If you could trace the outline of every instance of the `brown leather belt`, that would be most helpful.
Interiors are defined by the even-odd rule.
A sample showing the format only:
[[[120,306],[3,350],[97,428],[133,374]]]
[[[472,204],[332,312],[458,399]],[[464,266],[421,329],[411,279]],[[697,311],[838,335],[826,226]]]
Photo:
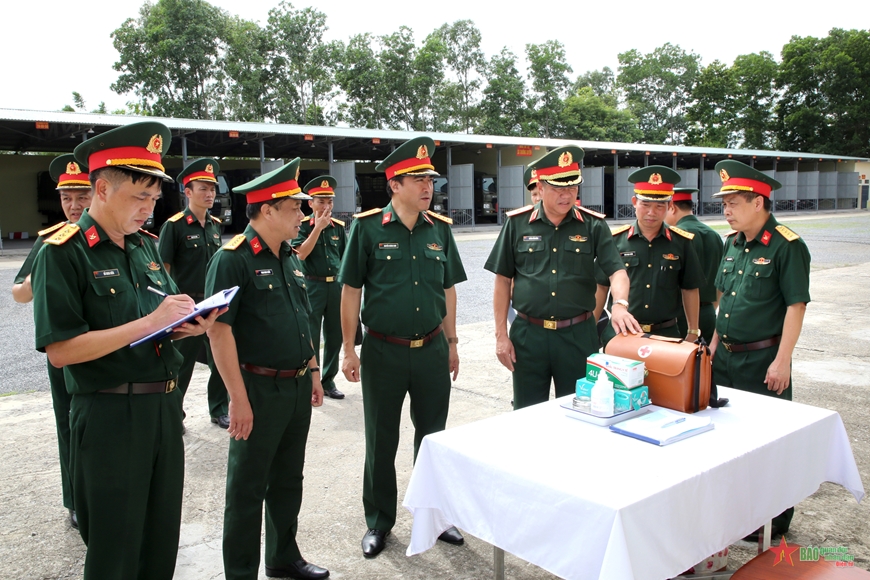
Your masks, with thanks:
[[[259,366],[246,363],[241,363],[240,366],[241,369],[250,373],[262,376],[277,378],[291,378],[304,376],[308,370],[307,365],[298,369],[290,370],[282,370]]]
[[[304,275],[305,278],[311,280],[325,282],[331,282],[329,283],[336,281],[336,277],[335,276],[323,277],[308,275]]]
[[[543,328],[553,330],[565,328],[583,322],[593,315],[591,311],[590,311],[569,319],[553,320],[540,319],[531,317],[521,312],[517,311],[517,316],[533,324],[543,327]]]
[[[708,306],[713,305],[713,302],[700,302],[700,306]]]
[[[171,379],[166,381],[143,383],[126,383],[113,388],[100,390],[101,393],[118,394],[132,394],[136,395],[141,394],[169,393],[175,390],[177,385],[177,379]]]
[[[419,348],[430,342],[442,332],[442,325],[439,324],[434,330],[418,339],[409,339],[391,336],[373,331],[367,327],[365,329],[366,333],[375,338],[389,343],[412,348]]]
[[[781,334],[773,337],[759,341],[749,343],[739,344],[730,343],[723,341],[720,342],[728,352],[743,352],[759,350],[780,344]]]
[[[204,292],[199,292],[195,293],[190,293],[189,296],[193,299],[202,301],[205,297],[205,296]]]
[[[640,325],[644,333],[649,333],[658,330],[672,327],[677,324],[676,318],[659,323],[649,324],[642,324]]]

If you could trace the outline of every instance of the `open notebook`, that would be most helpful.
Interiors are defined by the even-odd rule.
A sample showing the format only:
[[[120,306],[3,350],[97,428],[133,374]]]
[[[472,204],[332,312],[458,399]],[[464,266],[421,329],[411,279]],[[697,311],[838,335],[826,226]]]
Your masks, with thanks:
[[[152,340],[159,340],[174,332],[177,327],[199,316],[207,317],[214,310],[226,307],[231,301],[239,289],[238,285],[231,288],[220,291],[196,304],[194,311],[170,325],[134,342],[130,344],[131,348]]]
[[[662,409],[609,426],[611,431],[661,446],[667,445],[713,429],[714,425],[710,417],[703,417]]]

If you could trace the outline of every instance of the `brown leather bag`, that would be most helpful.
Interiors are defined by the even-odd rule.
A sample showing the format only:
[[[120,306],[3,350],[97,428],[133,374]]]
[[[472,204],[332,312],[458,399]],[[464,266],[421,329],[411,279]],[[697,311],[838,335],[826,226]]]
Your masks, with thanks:
[[[693,413],[704,409],[709,405],[716,407],[721,406],[715,396],[715,388],[712,384],[712,368],[710,350],[704,342],[694,343],[679,339],[648,334],[624,336],[618,333],[605,347],[606,354],[644,362],[647,374],[645,383],[649,388],[649,396],[652,403],[656,405],[687,413]]]

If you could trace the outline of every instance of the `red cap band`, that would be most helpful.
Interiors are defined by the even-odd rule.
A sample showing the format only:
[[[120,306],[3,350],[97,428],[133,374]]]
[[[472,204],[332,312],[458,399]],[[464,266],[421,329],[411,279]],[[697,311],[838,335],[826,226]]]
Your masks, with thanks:
[[[420,158],[414,157],[402,161],[386,169],[385,173],[388,180],[398,175],[404,174],[421,169],[435,170],[429,157]]]
[[[563,176],[563,174],[569,174],[580,173],[579,163],[572,163],[565,166],[556,166],[545,168],[537,168],[537,176],[539,181],[542,178],[554,176]]]
[[[99,151],[91,154],[88,161],[88,165],[90,172],[106,167],[114,167],[128,165],[157,168],[161,171],[165,170],[161,162],[161,155],[158,153],[152,153],[143,147],[120,147]]]
[[[693,201],[692,197],[692,193],[679,192],[681,193],[675,193],[672,198],[672,201],[676,202],[681,201]]]
[[[307,193],[310,195],[327,194],[334,195],[334,190],[330,187],[315,187],[310,189]]]
[[[217,183],[214,174],[204,171],[191,173],[183,178],[182,177],[182,181],[185,186],[192,181],[197,180],[202,180]]]
[[[269,187],[264,189],[257,190],[246,193],[246,197],[247,203],[258,203],[269,200],[294,195],[301,191],[296,180],[289,180]]]
[[[674,184],[666,183],[662,182],[662,183],[655,184],[647,182],[639,182],[634,184],[634,191],[637,193],[659,193],[663,194],[672,193],[674,189]]]
[[[745,178],[739,178],[735,177],[723,182],[722,187],[722,191],[732,190],[753,192],[769,198],[772,190],[771,185],[756,180]]]

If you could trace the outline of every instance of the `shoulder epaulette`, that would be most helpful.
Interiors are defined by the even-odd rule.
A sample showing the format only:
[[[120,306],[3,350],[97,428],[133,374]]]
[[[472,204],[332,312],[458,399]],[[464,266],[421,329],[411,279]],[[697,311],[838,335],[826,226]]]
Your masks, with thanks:
[[[341,220],[339,220],[335,218],[331,218],[332,222],[339,225],[343,227],[345,226],[345,222]]]
[[[214,222],[218,224],[222,224],[222,220],[216,216],[210,215],[211,218]]]
[[[60,228],[66,224],[66,222],[61,222],[48,228],[42,230],[38,232],[38,236],[43,237]]]
[[[171,222],[175,222],[179,220],[184,216],[184,212],[183,211],[175,214],[166,220]]]
[[[382,210],[382,208],[374,208],[360,213],[352,215],[354,219],[358,219],[364,217],[366,217],[380,213]]]
[[[246,239],[245,234],[239,234],[234,237],[226,244],[221,248],[228,250],[236,250]]]
[[[427,210],[427,214],[448,224],[453,224],[453,220],[451,218],[444,216],[441,214],[434,212],[430,210]]]
[[[138,233],[145,235],[154,239],[159,239],[158,235],[156,235],[146,230],[139,228]]]
[[[689,232],[679,228],[675,226],[669,226],[669,229],[673,232],[681,236],[691,240],[695,237],[695,234]]]
[[[787,241],[791,242],[799,238],[800,236],[785,226],[783,225],[779,225],[775,228]]]
[[[583,206],[574,206],[576,207],[580,210],[588,214],[598,218],[603,219],[606,217],[605,214],[603,214],[587,208]]]
[[[44,243],[55,245],[62,245],[74,236],[81,228],[75,224],[66,224],[64,227],[58,230],[52,235],[44,239]]]
[[[731,231],[726,234],[725,233],[725,237],[730,237],[735,235],[740,232],[736,231]]]
[[[534,205],[529,205],[519,208],[506,212],[506,216],[510,217],[531,211],[534,207]]]
[[[616,228],[611,231],[612,235],[615,236],[620,234],[626,231],[632,227],[631,224],[626,224]]]
[[[314,214],[312,214],[308,216],[304,216],[302,221],[304,222],[308,221],[314,217]]]

